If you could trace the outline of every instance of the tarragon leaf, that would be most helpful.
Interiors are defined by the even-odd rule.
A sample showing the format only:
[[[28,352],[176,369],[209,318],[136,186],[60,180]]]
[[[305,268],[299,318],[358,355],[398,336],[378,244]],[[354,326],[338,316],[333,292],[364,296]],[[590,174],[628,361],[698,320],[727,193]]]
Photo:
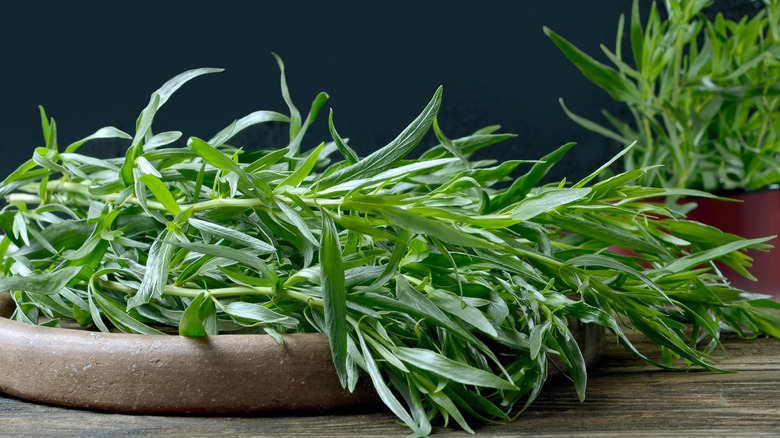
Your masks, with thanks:
[[[9,291],[23,290],[27,292],[46,295],[55,295],[79,274],[81,270],[81,266],[72,266],[53,271],[37,274],[33,274],[26,276],[16,275],[0,277],[0,290]]]
[[[183,336],[196,337],[203,337],[217,334],[216,307],[209,293],[204,291],[191,301],[185,310],[179,324],[179,334]]]
[[[322,215],[323,219],[319,258],[322,293],[326,329],[330,343],[333,360],[340,382],[344,388],[347,383],[347,310],[345,280],[341,248],[336,227],[329,215]]]
[[[418,117],[392,142],[354,164],[346,167],[320,180],[317,184],[318,189],[324,189],[350,179],[370,177],[388,169],[404,157],[419,143],[430,127],[439,109],[441,102],[442,88],[439,87],[430,102]]]
[[[479,369],[470,366],[443,356],[427,349],[400,347],[393,351],[403,361],[418,368],[435,373],[435,374],[463,384],[509,390],[517,390],[518,388],[512,383],[500,378],[489,372]]]

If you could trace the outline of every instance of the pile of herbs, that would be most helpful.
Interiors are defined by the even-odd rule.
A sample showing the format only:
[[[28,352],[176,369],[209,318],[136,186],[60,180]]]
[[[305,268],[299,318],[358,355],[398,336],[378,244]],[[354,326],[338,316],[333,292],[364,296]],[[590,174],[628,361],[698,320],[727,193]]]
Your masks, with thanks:
[[[552,363],[563,363],[580,399],[586,396],[586,372],[583,355],[571,332],[572,322],[598,324],[612,331],[627,349],[662,368],[719,370],[710,356],[724,330],[749,338],[763,334],[780,337],[779,304],[768,297],[733,289],[712,264],[717,259],[748,277],[749,249],[767,250],[767,238],[747,240],[683,218],[650,198],[708,194],[633,185],[648,169],[637,169],[594,183],[609,163],[580,181],[541,184],[547,171],[574,145],[570,143],[537,160],[471,160],[473,152],[514,137],[490,126],[465,137],[449,139],[436,121],[443,91],[438,88],[429,104],[391,143],[361,158],[337,132],[330,112],[328,141],[304,148],[304,136],[329,97],[319,93],[305,119],[291,100],[280,58],[282,93],[290,115],[261,110],[240,118],[208,140],[192,137],[176,147],[182,132],[152,132],[154,115],[184,82],[219,69],[196,69],[180,74],[156,91],[138,118],[133,136],[109,126],[60,149],[54,121],[40,109],[45,143],[0,186],[7,204],[0,215],[2,268],[0,290],[9,291],[17,307],[13,320],[55,326],[63,319],[103,331],[160,334],[163,326],[177,327],[183,336],[209,336],[221,333],[267,333],[282,343],[287,332],[322,332],[328,336],[337,377],[351,390],[359,378],[369,378],[386,405],[416,435],[429,435],[432,422],[446,425],[451,421],[470,432],[468,421],[503,422],[523,411],[540,393]],[[264,122],[289,123],[289,144],[282,148],[245,148],[230,141],[245,128]],[[114,137],[129,141],[126,156],[104,159],[78,154],[84,142]],[[661,348],[658,363],[640,354],[623,332],[638,329]],[[428,134],[436,143],[413,160],[407,156]],[[511,176],[524,166],[527,170],[520,178]]]

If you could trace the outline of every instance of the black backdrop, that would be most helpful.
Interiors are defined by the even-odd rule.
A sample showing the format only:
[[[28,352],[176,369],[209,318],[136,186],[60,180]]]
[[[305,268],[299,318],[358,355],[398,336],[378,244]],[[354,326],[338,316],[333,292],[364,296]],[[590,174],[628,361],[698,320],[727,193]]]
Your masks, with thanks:
[[[304,116],[318,91],[327,91],[331,97],[325,109],[333,108],[336,127],[363,156],[387,143],[417,115],[441,84],[445,88],[439,123],[450,138],[466,135],[485,125],[498,124],[518,137],[481,154],[496,159],[535,159],[569,140],[579,143],[549,178],[578,178],[606,161],[620,147],[572,123],[557,104],[560,96],[574,112],[596,119],[602,107],[619,113],[621,107],[581,76],[542,32],[545,24],[591,54],[600,54],[600,42],[613,49],[618,16],[630,12],[630,0],[554,0],[550,1],[416,2],[213,2],[200,4],[161,2],[92,3],[19,4],[0,12],[2,63],[0,87],[0,175],[5,176],[32,154],[33,148],[42,144],[37,105],[42,105],[57,122],[61,146],[82,138],[109,124],[132,134],[136,117],[154,90],[175,74],[194,67],[225,67],[224,73],[197,78],[180,89],[157,115],[154,131],[179,130],[187,136],[210,137],[233,120],[261,108],[288,113],[279,91],[279,73],[271,53],[276,52],[285,60],[291,95]],[[280,130],[262,126],[241,137],[247,147],[284,145]],[[124,154],[126,143],[97,143],[81,151],[104,156]],[[326,117],[321,117],[303,147],[310,147],[327,138]],[[431,134],[420,148],[435,141]]]

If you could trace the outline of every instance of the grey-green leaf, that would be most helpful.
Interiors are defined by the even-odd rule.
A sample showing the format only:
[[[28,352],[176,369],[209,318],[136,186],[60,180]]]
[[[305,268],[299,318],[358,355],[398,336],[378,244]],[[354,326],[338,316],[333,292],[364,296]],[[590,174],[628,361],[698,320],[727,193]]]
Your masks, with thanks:
[[[291,119],[287,116],[273,111],[261,110],[249,114],[235,121],[211,138],[207,143],[217,147],[227,142],[236,135],[245,129],[251,126],[262,123],[275,122],[289,123]]]
[[[238,301],[234,301],[225,306],[224,312],[237,320],[243,320],[260,323],[277,324],[281,324],[290,327],[294,327],[299,323],[296,319],[273,311],[267,307],[260,304]]]
[[[5,291],[10,291],[23,290],[32,293],[47,295],[52,295],[56,294],[80,273],[82,267],[76,266],[71,266],[48,272],[37,274],[33,274],[26,276],[16,275],[0,277],[0,290]]]
[[[224,226],[214,223],[194,218],[191,218],[187,220],[193,227],[201,231],[217,237],[223,238],[237,244],[251,248],[259,254],[266,254],[273,253],[277,250],[271,245],[245,233],[229,227]]]
[[[146,271],[138,290],[128,301],[128,309],[147,303],[162,296],[163,289],[168,281],[169,270],[173,247],[167,243],[172,243],[174,237],[173,233],[164,232],[155,240],[150,249],[146,265]]]

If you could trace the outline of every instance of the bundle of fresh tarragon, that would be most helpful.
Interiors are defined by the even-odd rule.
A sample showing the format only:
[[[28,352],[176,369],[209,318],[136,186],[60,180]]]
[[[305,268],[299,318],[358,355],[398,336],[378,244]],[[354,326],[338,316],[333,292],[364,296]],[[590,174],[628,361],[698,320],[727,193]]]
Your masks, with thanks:
[[[768,297],[731,288],[715,267],[716,259],[748,276],[748,249],[768,249],[767,238],[747,240],[680,217],[652,199],[670,196],[709,196],[704,193],[632,185],[647,169],[638,169],[606,179],[596,178],[606,166],[580,181],[541,184],[546,173],[574,144],[568,144],[535,161],[470,160],[473,152],[513,137],[490,126],[466,137],[449,139],[436,122],[443,91],[439,88],[421,114],[389,144],[361,158],[328,120],[332,139],[305,149],[305,134],[329,98],[319,93],[304,119],[290,98],[280,58],[282,92],[291,115],[261,110],[239,119],[208,140],[191,137],[181,146],[182,132],[152,132],[154,115],[186,81],[219,69],[195,69],[174,77],[154,93],[138,119],[132,136],[109,126],[61,149],[58,144],[55,121],[40,110],[46,144],[1,183],[0,192],[7,202],[0,216],[2,269],[0,289],[10,291],[17,306],[14,320],[55,326],[64,318],[104,331],[115,329],[138,334],[160,333],[160,326],[174,326],[185,336],[209,336],[221,333],[266,333],[281,342],[287,332],[323,332],[328,336],[338,378],[345,387],[354,388],[359,378],[370,378],[383,401],[417,436],[431,433],[431,422],[447,425],[450,419],[469,432],[468,421],[507,421],[531,403],[541,390],[553,357],[564,364],[580,398],[585,397],[586,371],[583,356],[569,329],[569,320],[597,324],[613,331],[621,343],[640,356],[622,330],[639,330],[661,347],[661,367],[719,369],[708,355],[725,329],[747,336],[780,335],[779,304]],[[236,134],[250,126],[266,122],[289,123],[290,142],[283,149],[233,143]],[[100,159],[78,153],[84,142],[112,137],[128,140],[126,157]],[[434,145],[413,160],[407,156],[422,141],[435,141]],[[529,169],[521,177],[511,177],[522,167]]]

